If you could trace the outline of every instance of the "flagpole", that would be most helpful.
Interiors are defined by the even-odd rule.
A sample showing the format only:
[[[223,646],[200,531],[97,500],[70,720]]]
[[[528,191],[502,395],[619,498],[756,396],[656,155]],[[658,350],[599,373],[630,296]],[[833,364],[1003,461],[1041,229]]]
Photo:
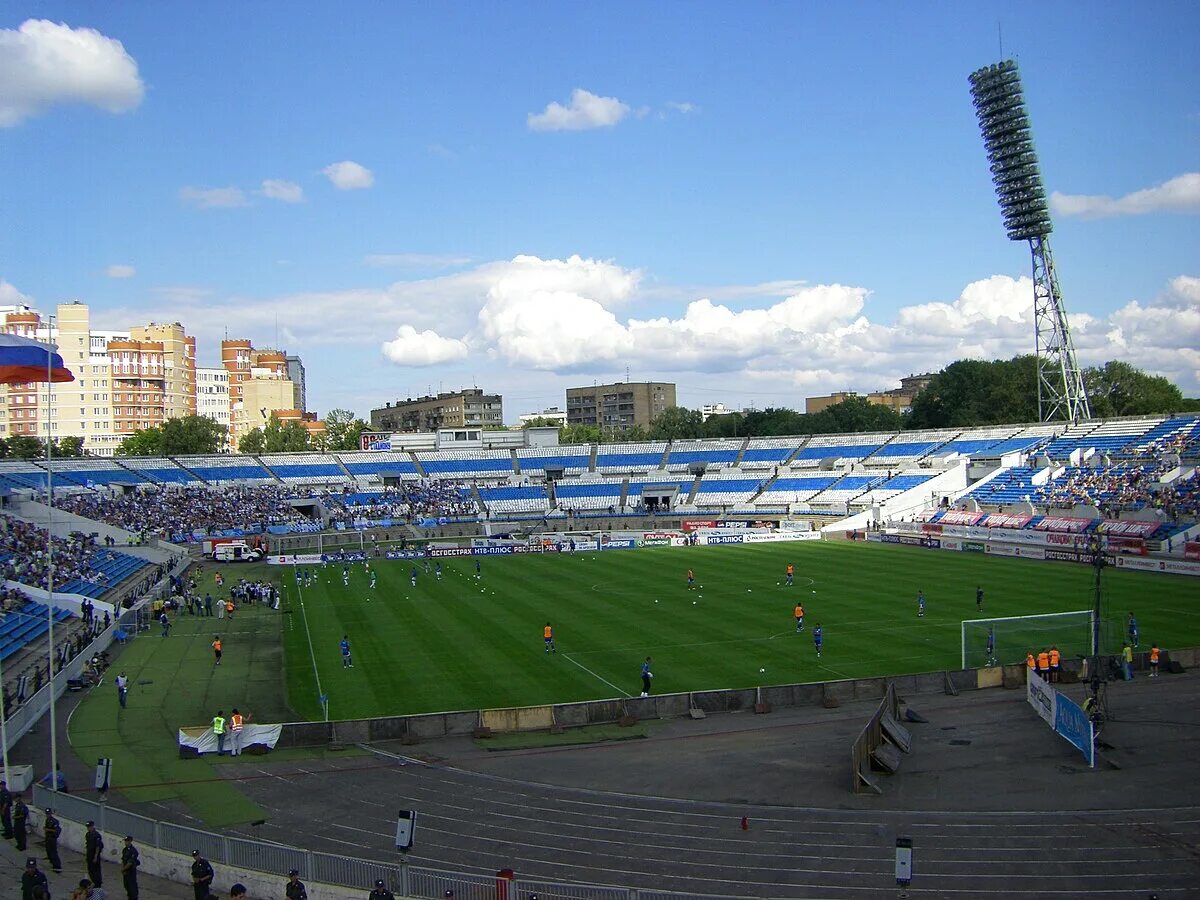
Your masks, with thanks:
[[[53,461],[51,414],[53,406],[53,375],[52,371],[54,342],[51,328],[50,341],[51,352],[47,354],[47,388],[46,445],[48,500],[47,537],[47,600],[49,685],[50,691],[49,703],[50,747],[51,752],[50,775],[51,791],[58,792],[58,776],[55,689],[54,652],[54,574],[53,551],[53,515],[54,507],[52,459]],[[53,324],[53,317],[49,317],[49,322]]]

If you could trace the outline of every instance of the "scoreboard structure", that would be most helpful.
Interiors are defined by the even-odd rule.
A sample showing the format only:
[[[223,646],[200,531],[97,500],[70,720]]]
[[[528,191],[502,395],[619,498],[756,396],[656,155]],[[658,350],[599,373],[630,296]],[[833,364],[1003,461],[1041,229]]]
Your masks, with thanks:
[[[393,434],[390,432],[369,432],[363,431],[360,436],[360,449],[363,451],[388,451],[392,450],[392,440]]]

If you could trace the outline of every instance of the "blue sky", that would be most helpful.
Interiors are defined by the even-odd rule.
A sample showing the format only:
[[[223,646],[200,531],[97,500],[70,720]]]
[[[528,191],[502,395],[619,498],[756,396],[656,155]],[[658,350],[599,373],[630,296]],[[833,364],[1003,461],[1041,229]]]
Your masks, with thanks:
[[[1020,62],[1047,189],[1057,193],[1053,244],[1082,362],[1127,359],[1200,394],[1200,8],[1193,3],[1069,4],[654,4],[8,4],[0,15],[0,303],[22,299],[43,310],[71,298],[89,302],[105,327],[179,319],[198,337],[201,362],[214,364],[223,332],[302,354],[308,369],[310,406],[365,411],[389,399],[474,384],[505,394],[506,418],[563,401],[563,387],[599,380],[677,380],[681,402],[802,406],[804,396],[840,389],[873,390],[964,356],[1007,356],[1033,346],[1028,248],[1005,239],[968,93],[967,74],[998,58],[997,29]]]

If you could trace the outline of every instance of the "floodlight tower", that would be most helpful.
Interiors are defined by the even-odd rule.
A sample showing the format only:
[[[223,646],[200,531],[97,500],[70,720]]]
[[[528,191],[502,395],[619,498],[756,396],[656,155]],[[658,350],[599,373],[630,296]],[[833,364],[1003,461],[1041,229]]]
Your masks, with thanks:
[[[1038,412],[1040,421],[1089,419],[1092,414],[1076,357],[1049,242],[1052,225],[1033,140],[1017,64],[1011,59],[976,70],[970,77],[971,92],[1008,238],[1014,241],[1028,241],[1031,249],[1034,298],[1036,364],[1038,371]]]

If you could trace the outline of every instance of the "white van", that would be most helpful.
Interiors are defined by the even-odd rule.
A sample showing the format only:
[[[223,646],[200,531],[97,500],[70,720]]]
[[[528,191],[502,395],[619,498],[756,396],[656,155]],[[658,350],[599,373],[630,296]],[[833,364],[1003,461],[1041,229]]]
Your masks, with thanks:
[[[245,540],[235,540],[218,544],[213,548],[212,558],[217,561],[260,561],[263,557],[263,551],[257,547],[251,547]]]

